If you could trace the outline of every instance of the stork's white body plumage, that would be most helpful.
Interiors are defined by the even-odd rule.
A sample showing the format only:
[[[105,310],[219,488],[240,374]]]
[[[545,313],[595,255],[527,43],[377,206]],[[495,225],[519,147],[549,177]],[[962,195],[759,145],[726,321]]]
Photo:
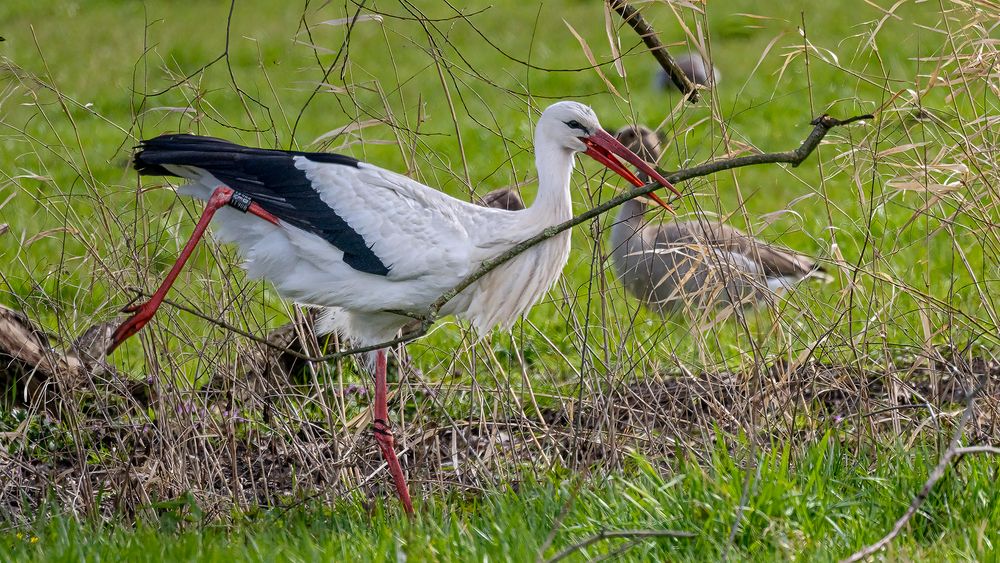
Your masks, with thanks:
[[[364,162],[354,167],[312,161],[302,156],[294,157],[295,167],[303,171],[323,201],[366,241],[390,271],[384,276],[357,270],[343,261],[344,252],[314,233],[286,225],[277,225],[229,207],[218,210],[212,223],[218,239],[239,244],[249,276],[269,280],[282,296],[300,303],[330,308],[321,319],[321,331],[337,330],[365,345],[389,340],[411,319],[385,311],[421,311],[480,267],[481,263],[497,256],[545,228],[568,220],[572,215],[569,187],[574,152],[547,141],[541,127],[536,138],[536,158],[539,175],[538,194],[533,205],[519,212],[494,209],[462,201],[399,174]],[[551,288],[569,258],[570,238],[568,230],[524,252],[478,280],[445,305],[441,313],[455,315],[470,322],[481,336],[495,327],[507,328]],[[222,181],[200,168],[165,165],[168,170],[191,181],[179,193],[207,200]]]
[[[324,328],[339,331],[363,345],[390,341],[410,319],[397,311],[423,311],[488,261],[545,228],[571,218],[570,178],[575,153],[584,152],[638,186],[643,183],[614,156],[620,156],[669,188],[667,181],[602,129],[591,108],[574,102],[559,102],[546,109],[536,127],[535,146],[539,180],[538,193],[531,208],[513,211],[482,207],[453,198],[401,175],[342,155],[251,148],[212,138],[189,135],[167,135],[143,141],[133,160],[140,175],[177,175],[190,181],[180,192],[207,200],[206,210],[173,268],[149,301],[126,309],[135,314],[116,329],[108,353],[150,321],[211,220],[220,239],[239,244],[249,275],[269,280],[282,296],[302,303],[328,307]],[[448,302],[440,312],[465,318],[483,335],[495,326],[509,327],[519,315],[527,311],[556,281],[569,256],[570,235],[567,230],[529,249],[485,275]],[[387,405],[385,349],[375,352],[375,392],[373,414],[375,436],[407,513],[413,513],[405,478],[394,449]]]

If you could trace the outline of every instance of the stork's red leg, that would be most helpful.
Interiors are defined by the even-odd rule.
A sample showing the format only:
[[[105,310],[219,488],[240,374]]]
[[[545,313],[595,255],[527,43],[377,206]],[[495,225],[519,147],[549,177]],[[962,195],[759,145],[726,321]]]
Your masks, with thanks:
[[[386,368],[387,368],[387,357],[386,350],[382,349],[376,352],[375,394],[374,403],[374,430],[375,436],[394,482],[397,494],[408,516],[412,517],[414,513],[406,481],[398,459],[394,450],[394,438],[388,420]]]
[[[279,224],[278,219],[242,194],[238,194],[226,186],[220,186],[214,191],[207,204],[205,209],[190,238],[162,284],[147,302],[128,307],[122,312],[135,313],[118,327],[112,337],[106,353],[110,354],[125,340],[138,332],[152,318],[196,246],[217,210],[227,205],[232,205],[243,211],[253,214],[277,225]]]

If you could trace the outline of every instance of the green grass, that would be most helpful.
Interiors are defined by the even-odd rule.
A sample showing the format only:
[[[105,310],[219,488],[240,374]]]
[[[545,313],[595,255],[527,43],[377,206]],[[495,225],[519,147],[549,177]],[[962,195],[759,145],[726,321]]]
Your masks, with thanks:
[[[835,560],[878,538],[909,505],[909,491],[917,491],[936,461],[936,453],[926,448],[869,450],[853,456],[833,436],[799,452],[779,446],[755,457],[756,471],[739,526],[729,542],[743,487],[745,458],[736,459],[718,449],[707,464],[686,460],[657,469],[641,458],[633,458],[623,472],[598,482],[557,475],[472,499],[449,496],[421,504],[418,520],[408,525],[393,506],[387,514],[380,505],[367,513],[359,499],[347,499],[333,507],[298,507],[237,517],[238,526],[212,525],[188,504],[176,502],[160,508],[158,516],[135,528],[118,524],[90,525],[67,517],[41,518],[34,526],[6,533],[0,540],[0,556],[8,560],[27,560],[302,561],[306,560],[377,561],[403,556],[412,561],[530,561],[540,554],[547,557],[604,530],[669,530],[693,533],[695,538],[645,538],[623,553],[630,560],[716,560],[725,553],[737,560]],[[1000,538],[1000,493],[992,485],[998,466],[987,458],[970,457],[945,478],[913,520],[903,538],[885,553],[891,559],[930,560],[979,559],[990,556]],[[592,545],[569,560],[591,559],[624,547],[630,540],[612,539]]]
[[[722,156],[746,145],[762,151],[792,150],[805,138],[812,118],[825,112],[841,117],[881,110],[875,120],[835,132],[801,167],[757,166],[693,181],[679,209],[716,214],[769,240],[821,258],[838,278],[833,284],[804,286],[776,310],[713,326],[681,317],[661,319],[639,307],[609,273],[604,240],[611,216],[574,230],[574,251],[562,281],[510,334],[494,334],[480,343],[451,321],[407,348],[420,375],[403,391],[444,388],[438,400],[406,401],[408,420],[488,418],[595,396],[616,385],[686,371],[759,373],[761,365],[804,357],[876,372],[946,347],[996,355],[1000,243],[994,122],[1000,102],[984,80],[970,80],[970,91],[927,83],[929,75],[955,77],[958,65],[933,59],[977,50],[969,41],[995,33],[989,11],[956,11],[951,3],[905,2],[889,15],[869,2],[709,2],[703,16],[644,3],[646,15],[674,50],[684,49],[684,30],[704,29],[724,81],[699,104],[678,106],[679,97],[651,89],[656,66],[629,29],[619,30],[626,78],[606,64],[602,70],[625,99],[612,95],[595,71],[557,72],[590,66],[564,20],[583,36],[601,62],[611,58],[599,1],[463,3],[467,21],[442,2],[426,2],[419,23],[401,2],[365,4],[384,18],[356,24],[345,56],[324,81],[333,86],[306,103],[345,39],[345,27],[317,25],[354,13],[337,4],[237,1],[228,35],[228,57],[196,72],[222,54],[227,42],[227,3],[4,0],[0,13],[0,226],[0,303],[24,310],[64,345],[95,322],[114,319],[133,286],[153,290],[188,237],[201,206],[178,198],[156,179],[139,182],[126,163],[137,140],[164,132],[191,131],[264,146],[314,148],[313,139],[352,122],[367,126],[319,146],[392,168],[462,198],[521,182],[530,201],[534,176],[531,135],[536,114],[554,99],[573,98],[592,104],[608,130],[634,120],[661,127],[671,142],[659,165],[670,170]],[[700,559],[720,557],[726,548],[749,466],[758,468],[730,554],[746,559],[833,559],[878,538],[903,511],[935,462],[937,453],[921,446],[904,450],[895,436],[878,436],[860,452],[831,441],[801,445],[791,435],[749,464],[719,444],[687,444],[703,461],[667,461],[658,472],[637,456],[624,473],[585,479],[558,470],[510,490],[430,498],[417,524],[407,527],[396,512],[368,514],[357,497],[330,506],[234,517],[232,525],[187,520],[183,503],[138,526],[82,524],[58,514],[0,540],[8,558],[95,559],[277,559],[384,558],[400,551],[415,560],[532,559],[555,529],[548,555],[602,529],[665,528],[695,532],[697,539],[643,540],[626,553],[633,558]],[[971,456],[943,481],[889,554],[900,559],[976,559],[992,552],[999,528],[995,462]],[[126,378],[158,377],[171,392],[201,384],[218,373],[236,374],[249,345],[246,340],[169,306],[111,360]],[[232,248],[207,243],[198,250],[170,298],[261,335],[294,314],[267,283],[245,280]],[[573,186],[577,212],[613,193],[592,163],[583,162]],[[909,174],[926,183],[963,182],[955,192],[903,191],[888,182]],[[619,540],[599,543],[585,554],[592,557],[624,544]],[[935,122],[912,118],[920,108],[942,118]],[[349,418],[364,409],[364,402],[344,408]],[[802,25],[812,50],[804,57]]]
[[[427,34],[417,23],[387,15],[383,23],[361,22],[353,30],[349,60],[327,79],[348,91],[316,95],[292,137],[292,126],[323,72],[334,56],[301,45],[300,10],[266,3],[236,4],[227,57],[180,86],[173,86],[224,52],[227,6],[89,2],[86,8],[13,1],[0,8],[6,26],[1,55],[67,96],[61,101],[29,78],[8,76],[0,143],[4,174],[0,220],[11,224],[11,232],[0,239],[0,252],[8,262],[0,299],[32,310],[51,329],[68,337],[113,314],[127,297],[127,286],[154,287],[182,246],[198,207],[155,188],[136,195],[135,177],[124,170],[129,150],[139,138],[165,131],[188,130],[272,146],[304,145],[334,127],[376,119],[396,126],[374,125],[333,143],[352,142],[339,150],[400,171],[459,196],[533,179],[530,137],[534,113],[555,98],[577,98],[592,104],[610,129],[635,117],[676,135],[660,164],[671,169],[723,153],[723,133],[765,151],[796,147],[808,130],[808,120],[824,111],[846,116],[874,110],[896,91],[917,88],[930,63],[915,58],[946,54],[952,46],[930,29],[942,18],[933,6],[905,4],[879,28],[873,51],[864,32],[882,13],[861,1],[853,8],[809,3],[766,10],[746,1],[709,9],[705,19],[684,15],[685,26],[707,25],[712,53],[724,72],[723,85],[711,100],[670,113],[679,98],[650,90],[655,66],[628,29],[620,33],[628,79],[604,69],[629,101],[612,96],[594,71],[554,72],[528,69],[508,56],[546,68],[580,68],[589,64],[562,21],[572,24],[603,59],[611,55],[602,25],[591,25],[601,13],[587,3],[500,4],[469,20],[435,24]],[[650,318],[618,290],[587,229],[578,229],[564,287],[532,316],[563,354],[578,354],[567,322],[610,324],[574,304],[593,296],[592,271],[614,292],[612,315],[639,318],[620,338],[656,339],[662,349],[696,364],[741,366],[749,344],[778,355],[812,346],[831,324],[834,330],[816,355],[839,359],[858,351],[881,364],[885,342],[901,346],[967,341],[984,332],[964,316],[992,324],[994,304],[981,296],[994,288],[995,238],[978,227],[998,214],[990,202],[943,223],[961,199],[947,197],[901,232],[928,194],[907,194],[884,185],[903,165],[931,159],[907,152],[872,166],[870,153],[923,139],[925,153],[962,151],[947,144],[958,119],[988,111],[994,99],[944,101],[946,92],[935,88],[920,103],[948,118],[939,126],[906,121],[915,104],[901,99],[874,125],[834,133],[857,141],[872,136],[849,161],[834,158],[847,146],[823,147],[801,168],[755,167],[694,182],[681,211],[699,208],[754,228],[762,237],[827,259],[844,258],[836,285],[802,290],[789,304],[777,338],[768,319],[747,334],[734,323],[720,325],[708,338],[691,338],[687,320]],[[290,311],[264,283],[243,284],[232,268],[215,266],[216,248],[200,251],[174,296],[200,307],[242,299],[252,306],[246,312],[219,305],[208,311],[257,330],[280,323]],[[167,316],[154,326],[159,349],[174,348],[174,361],[193,379],[199,366],[174,340],[178,330],[217,342],[221,334],[187,315]],[[841,66],[797,55],[782,71],[786,56],[798,49],[801,7],[812,44],[837,56]],[[449,360],[455,331],[443,331],[413,349],[428,354],[428,366]],[[649,17],[672,43],[682,41],[681,27],[668,11],[650,8]],[[344,26],[316,26],[311,43],[335,51],[345,37]],[[575,193],[580,208],[610,192],[579,181]],[[344,16],[340,7],[308,7],[306,18],[312,23]],[[808,195],[767,225],[758,219]],[[142,369],[135,352],[124,351],[131,368]],[[914,294],[921,291],[947,303],[937,306]],[[858,332],[885,335],[856,344]],[[455,15],[439,5],[427,17]],[[753,64],[772,40],[777,40],[756,69]],[[948,328],[929,335],[924,324]],[[885,283],[887,277],[901,281],[901,290]]]

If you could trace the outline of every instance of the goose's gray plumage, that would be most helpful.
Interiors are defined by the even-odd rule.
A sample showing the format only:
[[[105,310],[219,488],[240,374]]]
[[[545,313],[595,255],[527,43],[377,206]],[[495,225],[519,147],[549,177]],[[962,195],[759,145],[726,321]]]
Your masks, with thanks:
[[[716,66],[708,62],[698,52],[684,52],[674,58],[678,66],[687,76],[692,83],[710,88],[718,85],[721,79],[721,74]],[[656,82],[658,87],[665,90],[676,87],[664,69],[658,69]]]
[[[510,188],[501,188],[492,191],[477,199],[476,203],[482,206],[511,211],[519,211],[526,208],[523,200],[517,192]]]
[[[611,229],[611,257],[616,271],[627,291],[654,310],[663,313],[682,308],[732,304],[745,305],[771,300],[778,292],[789,288],[801,280],[812,277],[830,279],[819,264],[809,258],[751,237],[738,229],[718,222],[702,219],[651,224],[644,218],[646,203],[637,198],[623,204]],[[640,126],[628,126],[615,133],[623,144],[649,161],[656,161],[660,153],[658,136],[647,128]]]

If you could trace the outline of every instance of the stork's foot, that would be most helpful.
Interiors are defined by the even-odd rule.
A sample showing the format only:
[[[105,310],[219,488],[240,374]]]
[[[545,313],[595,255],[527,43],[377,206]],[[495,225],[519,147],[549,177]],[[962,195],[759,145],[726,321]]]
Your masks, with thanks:
[[[126,313],[133,313],[133,315],[121,324],[112,335],[107,349],[105,354],[110,355],[120,344],[143,328],[155,314],[158,306],[150,302],[146,302],[141,304],[131,305],[122,310]]]
[[[383,456],[386,461],[396,489],[397,495],[403,505],[408,517],[413,518],[414,512],[405,477],[398,459],[394,450],[394,437],[387,421],[380,419],[376,419],[373,424],[375,437]]]

